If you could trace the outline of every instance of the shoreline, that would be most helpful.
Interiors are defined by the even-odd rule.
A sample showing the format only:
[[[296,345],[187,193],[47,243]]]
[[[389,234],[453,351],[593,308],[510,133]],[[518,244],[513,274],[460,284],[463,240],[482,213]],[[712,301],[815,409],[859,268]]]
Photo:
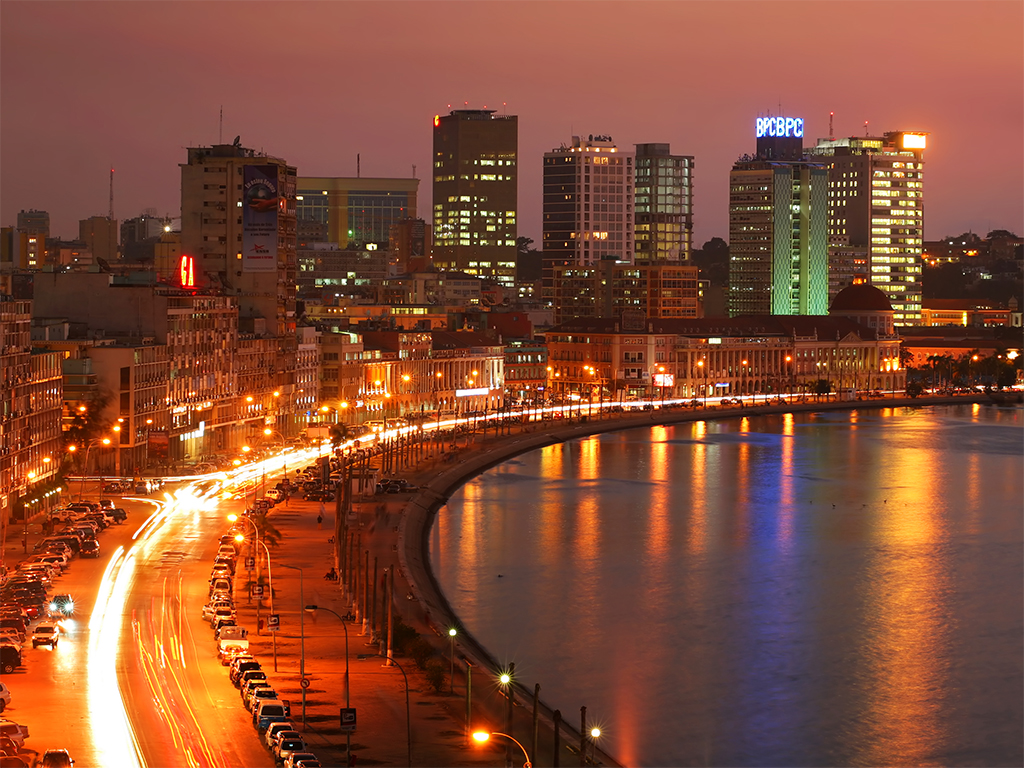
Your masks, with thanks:
[[[419,492],[405,503],[397,531],[397,550],[400,566],[422,615],[421,619],[441,643],[434,643],[443,649],[445,642],[440,628],[453,625],[464,626],[444,595],[429,562],[429,540],[435,517],[454,492],[475,476],[518,455],[561,442],[603,433],[650,426],[667,425],[704,420],[821,411],[850,411],[859,409],[914,408],[963,404],[992,405],[987,396],[960,396],[796,403],[777,405],[714,406],[704,409],[666,409],[584,419],[537,424],[534,431],[485,439],[482,445],[463,450],[454,466],[433,465],[413,470],[411,474],[422,482]],[[481,673],[497,674],[500,664],[468,631],[463,630],[459,637],[460,656]],[[539,705],[539,719],[547,732],[545,741],[554,744],[554,712],[541,698]],[[605,765],[622,765],[615,758],[588,741],[588,751],[593,748],[596,760]],[[562,739],[563,745],[581,741],[580,731],[563,721],[559,731],[572,739]],[[520,701],[528,702],[535,693],[517,680],[513,685]],[[523,720],[523,727],[532,728],[525,711],[516,721]],[[548,764],[540,759],[535,758],[535,764]]]

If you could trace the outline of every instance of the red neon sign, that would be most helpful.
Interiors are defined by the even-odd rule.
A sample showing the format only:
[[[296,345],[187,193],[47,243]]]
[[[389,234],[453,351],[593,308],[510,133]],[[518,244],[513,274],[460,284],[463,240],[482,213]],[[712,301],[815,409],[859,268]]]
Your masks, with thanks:
[[[184,288],[190,288],[195,286],[194,273],[194,262],[193,257],[186,255],[182,255],[180,263],[180,285]]]

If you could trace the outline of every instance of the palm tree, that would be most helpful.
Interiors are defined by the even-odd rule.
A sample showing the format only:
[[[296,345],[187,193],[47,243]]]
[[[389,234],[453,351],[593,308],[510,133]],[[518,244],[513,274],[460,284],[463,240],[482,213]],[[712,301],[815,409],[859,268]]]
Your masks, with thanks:
[[[351,439],[350,432],[346,424],[337,423],[330,426],[329,431],[329,436],[331,440],[332,450],[336,450],[338,447]]]

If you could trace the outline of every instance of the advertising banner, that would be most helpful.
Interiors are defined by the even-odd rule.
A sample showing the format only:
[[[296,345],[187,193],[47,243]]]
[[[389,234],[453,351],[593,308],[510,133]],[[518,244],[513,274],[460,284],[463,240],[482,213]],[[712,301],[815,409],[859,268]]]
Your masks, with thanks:
[[[148,457],[152,460],[166,460],[169,455],[169,446],[170,438],[169,433],[165,430],[154,430],[152,429],[148,431],[147,439],[148,447]]]
[[[243,178],[242,249],[242,272],[275,272],[277,268],[278,212],[280,201],[278,175],[278,167],[273,165],[245,165]]]

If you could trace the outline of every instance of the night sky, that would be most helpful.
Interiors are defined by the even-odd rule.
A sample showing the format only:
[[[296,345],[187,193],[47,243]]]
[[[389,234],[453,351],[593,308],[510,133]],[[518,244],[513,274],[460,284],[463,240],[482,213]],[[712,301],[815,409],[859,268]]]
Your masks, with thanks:
[[[432,118],[450,107],[493,108],[519,116],[520,234],[541,241],[541,155],[578,134],[610,134],[621,148],[644,142],[670,142],[674,152],[695,155],[695,244],[728,235],[728,173],[735,158],[754,149],[754,119],[769,112],[806,119],[805,146],[828,134],[828,113],[834,110],[836,136],[863,135],[865,119],[873,136],[888,130],[930,131],[925,174],[925,239],[996,228],[1024,231],[1024,5],[1020,2],[314,2],[4,2],[0,3],[0,225],[14,225],[20,208],[49,210],[52,234],[77,238],[77,220],[108,212],[108,168],[115,167],[115,216],[123,221],[149,208],[177,217],[180,207],[180,170],[186,147],[218,143],[219,109],[224,106],[223,138],[284,158],[303,176],[355,176],[358,152],[363,176],[409,177],[414,166],[421,181],[419,215],[430,221]]]

